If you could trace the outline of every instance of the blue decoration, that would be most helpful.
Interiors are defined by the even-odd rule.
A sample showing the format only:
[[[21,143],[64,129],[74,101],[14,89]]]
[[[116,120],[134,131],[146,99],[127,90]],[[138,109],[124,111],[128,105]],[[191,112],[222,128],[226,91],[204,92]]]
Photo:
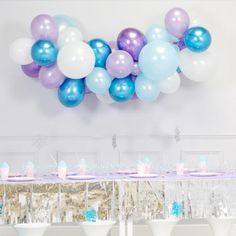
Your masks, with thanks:
[[[52,65],[56,62],[57,58],[58,50],[56,46],[53,42],[46,40],[39,40],[35,42],[32,48],[31,53],[33,59],[38,65],[43,66],[48,66]]]
[[[208,49],[211,43],[211,35],[209,31],[203,27],[199,27],[199,26],[197,27],[193,27],[187,30],[185,34],[184,39],[185,46],[189,49],[194,52],[200,53]]]
[[[110,74],[103,68],[95,67],[91,73],[86,77],[85,81],[87,86],[89,90],[97,94],[102,94],[108,91],[109,88],[111,84],[112,78]]]
[[[160,90],[157,82],[156,81],[147,79],[143,74],[141,74],[136,78],[135,83],[135,92],[138,98],[143,101],[148,102],[152,102],[156,100],[160,93]]]
[[[95,56],[96,60],[95,65],[96,67],[100,67],[105,68],[107,58],[112,51],[108,43],[101,39],[93,39],[88,42],[89,46],[93,49]]]
[[[171,211],[171,215],[173,215],[173,216],[177,217],[181,216],[183,211],[182,204],[179,203],[175,201],[172,203]]]
[[[120,102],[125,102],[131,99],[132,99],[133,96],[135,92],[135,88],[134,83],[129,75],[128,77],[122,78],[117,79],[117,78],[113,80],[109,89],[109,93],[110,95],[115,101]]]
[[[85,87],[84,80],[82,79],[71,79],[67,78],[64,82],[58,89],[58,97],[60,101],[64,106],[69,107],[73,107],[77,106],[81,103],[84,98],[85,92]]]
[[[164,41],[162,41],[156,40],[152,42],[147,44],[142,50],[139,56],[139,67],[142,73],[149,79],[159,81],[157,80],[167,79],[167,78],[175,73],[177,68],[179,64],[179,50],[176,50],[176,47],[169,43]]]
[[[93,208],[88,208],[84,213],[84,217],[86,221],[91,222],[96,222],[97,218],[97,214],[95,209]]]

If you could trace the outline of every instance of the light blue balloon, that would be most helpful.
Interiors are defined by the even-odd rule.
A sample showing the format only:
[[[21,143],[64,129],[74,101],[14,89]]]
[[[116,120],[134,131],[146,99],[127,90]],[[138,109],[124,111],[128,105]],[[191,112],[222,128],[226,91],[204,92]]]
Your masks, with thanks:
[[[64,106],[69,107],[73,107],[77,106],[81,103],[84,98],[85,92],[85,87],[84,80],[82,79],[71,79],[67,78],[64,82],[58,89],[58,98],[59,100]]]
[[[46,40],[37,40],[32,47],[31,52],[32,59],[39,65],[42,66],[49,66],[55,64],[55,63],[57,59],[58,50],[56,46],[53,42]]]
[[[209,31],[203,27],[196,26],[198,27],[193,27],[187,30],[185,34],[184,39],[185,46],[189,49],[194,52],[200,53],[208,49],[211,43],[212,39],[211,40],[211,35]]]
[[[169,33],[164,27],[157,25],[151,25],[147,30],[145,36],[147,40],[148,44],[149,43],[156,40],[164,41],[169,42],[177,42],[178,40],[177,38],[169,34]]]
[[[55,15],[53,18],[56,23],[58,27],[58,31],[60,32],[64,30],[65,28],[70,27],[78,27],[78,23],[77,20],[71,17],[64,15]]]
[[[124,78],[117,78],[113,80],[109,89],[109,93],[110,95],[113,99],[114,100],[118,102],[125,102],[131,100],[133,97],[135,92],[135,88],[134,83],[131,78],[132,77],[128,76]]]
[[[148,79],[142,74],[141,74],[136,78],[135,85],[135,91],[138,98],[143,101],[148,102],[152,102],[156,100],[160,93],[160,88],[159,90],[158,82],[153,80]]]
[[[171,44],[167,42],[157,40],[147,44],[142,50],[139,57],[139,67],[142,73],[149,79],[158,81],[159,80],[165,79],[174,74],[179,64],[179,54],[175,47]]]
[[[102,94],[108,91],[109,88],[111,84],[112,78],[108,72],[103,68],[97,67],[95,67],[91,73],[86,77],[85,82],[90,91],[91,91],[97,94]]]

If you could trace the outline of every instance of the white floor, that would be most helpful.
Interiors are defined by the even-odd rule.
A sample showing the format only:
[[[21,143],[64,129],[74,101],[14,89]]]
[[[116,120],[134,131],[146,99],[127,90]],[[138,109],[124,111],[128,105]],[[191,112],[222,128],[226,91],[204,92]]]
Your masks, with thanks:
[[[205,236],[212,236],[213,234],[208,224],[179,224],[181,225],[177,225],[174,231],[172,236],[200,236],[198,235]],[[84,236],[84,235],[80,228],[75,226],[66,226],[60,225],[56,226],[57,225],[50,227],[45,236],[66,236],[64,235],[73,236]],[[134,228],[134,236],[151,236],[151,232],[147,226],[145,225],[136,225]],[[16,236],[16,234],[14,230],[9,226],[1,226],[0,229],[0,236]],[[115,225],[112,230],[110,236],[118,236],[118,229]],[[232,235],[236,233],[236,226],[232,231]]]

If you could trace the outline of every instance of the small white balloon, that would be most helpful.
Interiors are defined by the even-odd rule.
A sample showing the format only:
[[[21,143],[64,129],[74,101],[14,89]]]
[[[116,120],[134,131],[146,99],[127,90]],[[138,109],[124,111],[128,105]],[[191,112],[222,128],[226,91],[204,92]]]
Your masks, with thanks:
[[[85,77],[90,73],[91,73],[95,65],[95,56],[93,51],[91,47],[90,47],[85,43],[81,41],[82,42],[75,42],[71,44],[68,44],[61,48],[58,54],[57,63],[60,70],[65,76],[70,78],[73,79],[81,79]]]
[[[99,100],[104,103],[106,104],[110,104],[114,103],[114,100],[110,97],[109,92],[105,92],[107,93],[100,94],[96,94],[96,96],[98,99]]]
[[[193,81],[200,82],[206,81],[206,80],[210,79],[213,75],[214,68],[215,62],[215,55],[211,54],[210,51],[206,51],[201,53],[194,53],[187,49],[180,51],[180,60],[179,67],[183,74],[189,79]]]
[[[26,65],[32,63],[33,61],[31,54],[31,50],[34,43],[34,40],[30,38],[20,38],[16,40],[11,44],[9,51],[10,58],[16,63],[20,65]]]
[[[82,41],[83,39],[82,33],[80,32],[78,28],[73,27],[69,27],[65,29],[59,34],[59,35],[57,43],[59,47],[60,48],[66,45],[67,44],[73,43],[78,41]]]
[[[181,82],[181,80],[179,75],[176,71],[176,73],[166,79],[159,81],[159,87],[161,92],[166,94],[170,94],[175,92],[179,89]]]

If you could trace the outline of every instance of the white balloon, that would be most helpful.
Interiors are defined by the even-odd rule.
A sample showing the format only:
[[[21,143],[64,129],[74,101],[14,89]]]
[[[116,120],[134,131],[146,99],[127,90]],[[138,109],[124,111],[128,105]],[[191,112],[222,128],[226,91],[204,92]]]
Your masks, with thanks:
[[[110,97],[109,92],[107,92],[103,94],[96,94],[96,96],[98,99],[99,100],[104,103],[106,104],[110,104],[114,103],[114,100]]]
[[[31,54],[31,50],[34,43],[34,40],[30,38],[19,38],[12,43],[9,50],[9,54],[12,60],[16,63],[20,65],[26,65],[32,63],[33,61]]]
[[[179,74],[176,71],[176,73],[166,79],[162,80],[159,81],[159,87],[161,92],[166,94],[170,94],[175,92],[179,89],[181,81],[180,78]]]
[[[59,47],[60,48],[66,45],[67,44],[79,41],[82,41],[83,37],[81,32],[80,32],[78,28],[73,27],[69,27],[65,29],[59,34],[59,35],[57,43]]]
[[[81,79],[85,77],[90,73],[91,73],[95,65],[95,56],[93,51],[91,47],[90,47],[85,43],[81,41],[82,42],[75,42],[71,44],[68,44],[61,48],[58,54],[57,63],[60,70],[66,77],[73,79]]]
[[[185,76],[189,79],[194,81],[199,82],[205,81],[212,77],[212,73],[214,69],[215,61],[215,55],[212,54],[208,51],[207,51],[200,53],[194,53],[187,49],[180,51],[180,60],[179,65],[180,69]]]

